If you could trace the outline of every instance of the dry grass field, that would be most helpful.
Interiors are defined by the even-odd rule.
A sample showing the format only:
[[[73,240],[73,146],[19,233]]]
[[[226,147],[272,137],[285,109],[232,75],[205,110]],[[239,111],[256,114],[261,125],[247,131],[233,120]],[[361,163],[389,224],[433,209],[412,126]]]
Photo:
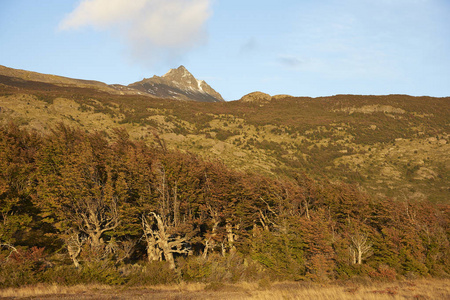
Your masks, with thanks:
[[[450,299],[450,280],[415,280],[413,281],[400,281],[389,283],[355,284],[351,283],[341,284],[322,284],[286,282],[271,283],[267,282],[253,283],[243,283],[231,285],[218,283],[212,284],[188,283],[182,283],[178,285],[142,287],[138,288],[117,288],[99,285],[66,287],[54,285],[47,286],[41,285],[37,286],[0,290],[0,299],[75,299],[79,300],[88,299],[268,299],[272,300],[285,299],[360,299],[368,300],[373,299]]]

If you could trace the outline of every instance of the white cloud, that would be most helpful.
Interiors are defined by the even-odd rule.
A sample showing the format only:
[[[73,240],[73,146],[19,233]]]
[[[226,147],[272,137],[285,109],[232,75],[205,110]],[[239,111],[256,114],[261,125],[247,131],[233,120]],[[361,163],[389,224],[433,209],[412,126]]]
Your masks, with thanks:
[[[98,30],[108,30],[119,34],[128,44],[130,53],[135,60],[146,63],[154,63],[159,60],[170,60],[179,56],[205,41],[206,37],[206,30],[205,25],[212,13],[211,0],[83,0],[72,12],[65,17],[59,25],[59,30],[70,30],[85,27],[91,27]]]

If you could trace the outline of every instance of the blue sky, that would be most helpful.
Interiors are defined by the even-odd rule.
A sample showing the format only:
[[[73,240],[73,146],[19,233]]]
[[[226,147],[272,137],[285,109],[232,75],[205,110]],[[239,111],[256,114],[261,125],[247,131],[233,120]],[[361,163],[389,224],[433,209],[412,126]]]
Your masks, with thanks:
[[[0,0],[0,64],[9,67],[76,78],[99,80],[108,83],[128,84],[155,75],[161,75],[182,64],[199,79],[204,79],[227,100],[235,100],[252,91],[261,91],[271,94],[288,94],[296,96],[326,96],[338,94],[394,94],[425,95],[441,97],[450,96],[450,0],[286,0],[270,1],[258,0],[82,0]]]

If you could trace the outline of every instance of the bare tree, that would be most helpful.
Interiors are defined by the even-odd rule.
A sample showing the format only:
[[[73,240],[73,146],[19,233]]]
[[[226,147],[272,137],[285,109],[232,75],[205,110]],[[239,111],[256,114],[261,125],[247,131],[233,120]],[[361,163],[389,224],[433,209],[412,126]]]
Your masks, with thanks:
[[[236,252],[236,248],[234,244],[238,237],[233,231],[233,227],[231,223],[227,220],[226,225],[226,237],[228,244],[228,246],[230,253],[234,253]],[[238,225],[234,227],[237,229],[239,229],[239,225]]]
[[[68,251],[69,256],[72,260],[76,268],[79,268],[80,266],[78,259],[78,257],[81,253],[82,247],[86,240],[86,238],[82,236],[79,232],[73,231],[66,239],[66,244]]]
[[[154,261],[161,261],[162,259],[162,252],[158,244],[158,232],[157,228],[153,229],[153,222],[152,218],[147,216],[144,216],[141,218],[142,222],[142,228],[144,233],[143,237],[144,237],[147,245],[146,246],[148,260],[149,262]]]
[[[174,253],[183,254],[188,254],[190,250],[185,245],[188,240],[188,235],[177,234],[177,228],[174,221],[165,216],[162,216],[154,212],[150,212],[149,215],[143,218],[143,224],[144,236],[147,241],[147,251],[149,253],[149,260],[162,259],[161,253],[163,255],[165,260],[168,262],[171,269],[175,269],[176,267],[174,257]]]
[[[8,243],[0,242],[0,249],[6,247],[4,248],[8,248],[10,251],[9,255],[6,258],[7,261],[11,255],[13,254],[11,253],[19,253],[18,251],[12,244]]]
[[[177,182],[174,183],[174,188],[170,189],[166,179],[165,169],[159,165],[159,181],[156,189],[159,193],[156,205],[152,211],[142,217],[142,228],[144,233],[144,237],[147,243],[148,260],[162,260],[163,256],[172,270],[176,268],[174,257],[174,253],[183,254],[188,254],[191,250],[186,246],[188,241],[194,233],[190,221],[190,217],[186,211],[183,216],[180,207],[180,202],[178,198],[178,193]]]
[[[124,261],[126,259],[130,258],[133,252],[134,248],[136,244],[136,241],[130,238],[126,239],[122,241],[118,241],[117,242],[115,238],[112,238],[107,244],[105,248],[105,257],[109,255],[114,255],[116,263],[120,263]]]
[[[117,208],[117,198],[113,196],[111,201],[105,201],[105,199],[85,198],[81,201],[75,204],[73,217],[75,222],[78,226],[79,230],[87,234],[93,247],[98,247],[103,243],[102,236],[104,232],[113,230],[120,224]]]
[[[350,248],[349,250],[352,256],[353,262],[353,264],[362,264],[362,260],[370,255],[371,253],[372,244],[369,242],[367,234],[359,232],[356,233],[351,235],[350,234],[351,243]]]
[[[217,211],[213,209],[211,205],[208,205],[208,209],[209,213],[211,216],[213,224],[212,226],[211,233],[207,234],[204,243],[205,247],[203,253],[203,258],[206,258],[209,250],[213,250],[216,244],[215,240],[217,236],[218,227],[220,223],[220,219]]]
[[[274,210],[267,201],[260,197],[260,200],[264,202],[267,207],[265,210],[259,209],[259,222],[263,227],[265,231],[277,231],[285,234],[288,232],[289,222],[289,216],[295,215],[295,210],[291,209],[287,209],[282,203],[288,202],[286,200],[288,196],[284,198],[278,194],[274,193],[278,200],[277,206]]]

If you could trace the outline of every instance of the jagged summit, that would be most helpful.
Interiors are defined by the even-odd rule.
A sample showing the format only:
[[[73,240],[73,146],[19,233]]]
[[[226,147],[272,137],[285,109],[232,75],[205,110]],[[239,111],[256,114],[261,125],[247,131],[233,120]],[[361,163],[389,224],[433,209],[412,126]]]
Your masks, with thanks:
[[[206,83],[202,80],[198,80],[183,66],[178,67],[180,68],[174,69],[170,69],[166,74],[161,77],[165,79],[166,79],[178,85],[181,85],[190,89],[199,91],[205,93],[202,86],[205,86]]]
[[[160,77],[156,76],[129,85],[128,87],[153,95],[159,97],[170,98],[182,100],[191,100],[205,102],[223,102],[224,100],[221,95],[209,86],[205,81],[196,79],[183,65],[175,69],[170,69],[167,73]]]
[[[189,76],[194,76],[182,65],[175,69],[171,69],[164,75],[162,77],[178,76],[184,77]]]

